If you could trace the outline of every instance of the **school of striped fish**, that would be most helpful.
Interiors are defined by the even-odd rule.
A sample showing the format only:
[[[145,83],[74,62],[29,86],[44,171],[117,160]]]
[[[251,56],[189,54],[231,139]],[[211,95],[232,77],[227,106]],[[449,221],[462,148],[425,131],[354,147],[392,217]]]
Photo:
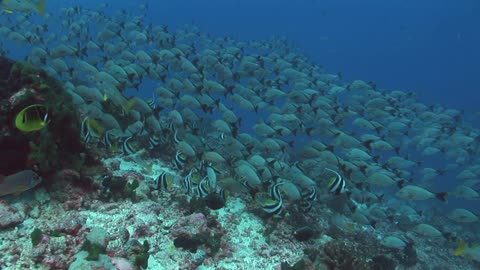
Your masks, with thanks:
[[[417,237],[443,241],[454,248],[460,243],[454,254],[480,261],[478,244],[470,247],[467,243],[478,242],[480,233],[478,206],[480,183],[480,131],[465,120],[462,111],[421,103],[414,92],[380,89],[374,83],[360,80],[345,82],[340,74],[328,74],[318,64],[313,63],[284,37],[275,37],[258,41],[242,41],[229,37],[214,37],[202,32],[194,25],[187,25],[174,30],[165,25],[149,24],[146,12],[149,6],[142,3],[136,11],[110,11],[108,5],[99,5],[98,9],[87,9],[79,6],[63,8],[59,14],[46,13],[38,19],[20,10],[3,11],[0,27],[1,42],[0,53],[8,57],[13,45],[26,50],[25,61],[41,68],[61,82],[81,114],[81,135],[88,147],[104,149],[110,154],[130,158],[141,164],[157,160],[167,164],[168,169],[160,173],[151,184],[162,193],[180,191],[191,197],[204,198],[212,209],[223,208],[230,196],[245,196],[266,215],[279,220],[295,211],[308,215],[320,215],[326,202],[337,201],[342,206],[332,218],[331,225],[341,228],[347,224],[391,229],[380,241],[386,248],[403,249]],[[438,179],[449,179],[451,183],[449,190],[438,190]]]

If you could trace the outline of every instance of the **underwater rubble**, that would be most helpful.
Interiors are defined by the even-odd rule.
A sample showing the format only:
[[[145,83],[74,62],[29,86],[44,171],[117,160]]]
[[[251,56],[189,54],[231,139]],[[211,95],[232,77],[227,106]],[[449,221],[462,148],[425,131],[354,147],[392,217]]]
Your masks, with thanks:
[[[76,18],[56,25],[70,30],[60,43],[34,37],[49,33],[46,25],[31,26],[26,15],[15,14],[15,22],[8,18],[0,30],[14,42],[29,34],[27,45],[35,45],[23,63],[0,57],[0,269],[201,269],[270,269],[367,270],[409,269],[460,270],[478,268],[477,246],[468,246],[478,231],[478,215],[460,207],[445,215],[441,207],[415,207],[417,202],[431,200],[443,205],[451,195],[473,200],[479,197],[472,182],[480,173],[475,166],[478,132],[466,125],[459,128],[452,127],[452,120],[461,122],[461,113],[442,107],[429,107],[417,101],[414,94],[400,91],[386,92],[372,83],[359,80],[343,84],[340,74],[328,74],[312,63],[281,37],[247,43],[229,38],[212,38],[191,25],[173,32],[166,27],[145,24],[143,16],[130,16],[125,10],[112,17],[102,12],[74,7],[61,10],[61,16]],[[433,192],[429,182],[446,171],[424,167],[408,153],[412,145],[425,156],[446,153],[452,160],[452,175],[464,162],[468,168],[458,173],[466,181],[453,192]],[[151,100],[141,96],[143,79],[156,82]],[[106,27],[96,34],[87,31],[89,23],[98,23]],[[448,147],[453,140],[455,149],[465,147],[467,151],[458,153]],[[133,88],[139,95],[128,96],[124,93]],[[429,133],[436,138],[424,141]],[[413,180],[422,174],[420,183]]]
[[[148,199],[150,189],[146,180],[156,174],[145,174],[143,168],[121,158],[104,159],[106,167],[113,162],[120,162],[121,170],[115,171],[114,175],[121,175],[128,181],[136,181],[139,175],[145,175],[136,191],[137,195],[135,201],[126,193],[123,198],[105,201],[100,186],[103,179],[96,179],[98,188],[87,188],[77,183],[80,174],[76,172],[61,173],[53,186],[41,188],[30,194],[23,194],[11,204],[3,199],[0,205],[0,216],[11,223],[2,228],[0,234],[0,260],[5,269],[28,269],[35,265],[35,269],[140,269],[210,269],[292,269],[446,269],[439,264],[435,267],[431,267],[432,252],[429,245],[418,245],[412,252],[386,248],[378,242],[378,231],[365,228],[360,231],[332,228],[328,220],[332,212],[322,210],[314,213],[316,218],[304,220],[319,233],[310,239],[299,241],[293,234],[301,223],[294,214],[279,221],[259,216],[249,211],[248,197],[230,199],[224,208],[217,210],[193,210],[188,204],[180,204],[171,199],[177,194],[167,194],[152,200]],[[467,264],[455,257],[441,257],[437,260],[443,264],[453,259],[458,267],[449,269],[469,269]],[[449,254],[449,248],[437,246],[435,254]],[[154,165],[153,172],[163,169]]]

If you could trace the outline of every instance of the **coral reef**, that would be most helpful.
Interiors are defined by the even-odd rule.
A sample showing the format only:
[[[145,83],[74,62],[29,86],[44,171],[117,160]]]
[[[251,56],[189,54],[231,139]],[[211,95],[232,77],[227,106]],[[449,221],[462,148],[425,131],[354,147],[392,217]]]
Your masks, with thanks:
[[[84,146],[80,137],[80,122],[76,107],[72,103],[71,96],[67,94],[56,80],[50,77],[43,71],[25,63],[12,61],[0,56],[0,123],[2,127],[0,131],[0,174],[8,175],[27,168],[33,168],[42,175],[48,175],[67,167],[79,170],[84,164],[95,164],[96,160]],[[32,104],[42,104],[48,111],[48,122],[43,129],[32,132],[22,132],[16,128],[14,119],[21,110]]]
[[[202,208],[190,213],[188,201],[176,200],[183,197],[176,192],[158,194],[154,201],[147,198],[143,193],[153,192],[147,188],[150,175],[145,175],[143,179],[136,177],[143,167],[118,158],[121,169],[106,177],[121,179],[122,185],[117,190],[118,194],[107,201],[102,198],[102,175],[92,178],[94,187],[74,184],[90,172],[81,173],[71,169],[59,171],[56,183],[49,188],[50,192],[41,187],[26,200],[28,193],[16,199],[15,205],[1,200],[0,215],[22,218],[7,227],[0,229],[0,266],[10,270],[13,265],[26,268],[47,269],[148,269],[196,269],[200,267],[207,269],[238,269],[239,263],[250,269],[427,269],[424,263],[430,254],[416,246],[416,265],[409,264],[412,250],[401,251],[388,249],[380,245],[372,229],[352,232],[337,230],[334,238],[327,235],[327,216],[317,214],[295,221],[296,215],[288,216],[283,219],[263,219],[248,211],[248,200],[239,197],[228,200],[224,208],[217,210]],[[306,223],[321,234],[305,241],[295,239],[294,231],[300,229]],[[135,190],[138,200],[134,203],[123,190],[127,185],[127,180],[137,180],[139,185]],[[464,261],[453,258],[459,269],[469,269]],[[29,240],[19,242],[20,237]],[[109,164],[112,160],[104,160]]]
[[[366,270],[370,269],[368,259],[369,253],[364,249],[363,251],[356,246],[355,243],[348,243],[341,241],[331,241],[324,246],[324,256],[320,261],[320,263],[326,265],[330,269],[347,270],[351,269]]]

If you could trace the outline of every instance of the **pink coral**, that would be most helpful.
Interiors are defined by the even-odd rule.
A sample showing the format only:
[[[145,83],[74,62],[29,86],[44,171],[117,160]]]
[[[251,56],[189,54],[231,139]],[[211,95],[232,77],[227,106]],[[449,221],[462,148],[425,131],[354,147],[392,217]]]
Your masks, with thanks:
[[[80,179],[80,174],[78,171],[71,169],[63,169],[57,173],[57,178],[58,176],[59,180],[68,181],[75,181]]]
[[[208,228],[207,223],[207,221],[205,217],[202,213],[196,213],[198,214],[194,214],[180,218],[177,222],[172,228],[172,234],[175,238],[176,237],[183,234],[186,235],[193,235],[206,232],[207,228]]]
[[[116,267],[117,270],[134,270],[134,268],[133,266],[127,259],[119,257],[114,257],[110,260],[112,260],[112,264]]]

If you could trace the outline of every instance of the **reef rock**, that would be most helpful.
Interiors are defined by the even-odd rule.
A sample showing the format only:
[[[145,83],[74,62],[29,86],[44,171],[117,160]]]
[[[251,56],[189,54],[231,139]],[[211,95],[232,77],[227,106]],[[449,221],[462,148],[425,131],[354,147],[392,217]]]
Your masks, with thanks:
[[[18,225],[22,223],[24,221],[24,217],[21,214],[18,209],[10,205],[4,201],[0,201],[0,230],[8,229],[9,228],[13,228]]]

